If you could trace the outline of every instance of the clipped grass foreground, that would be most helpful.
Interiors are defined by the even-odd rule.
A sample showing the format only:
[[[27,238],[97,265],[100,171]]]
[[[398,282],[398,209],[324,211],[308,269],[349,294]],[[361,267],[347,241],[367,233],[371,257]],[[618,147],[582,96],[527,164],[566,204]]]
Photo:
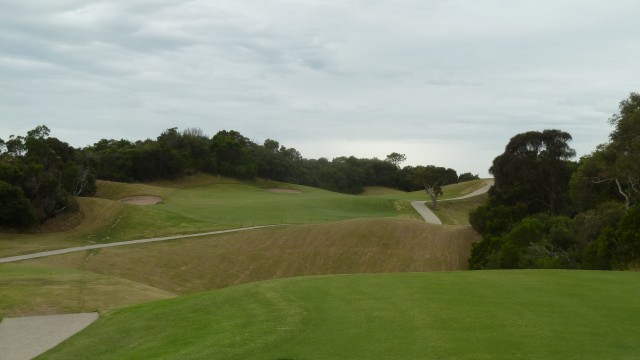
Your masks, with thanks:
[[[164,300],[106,312],[87,329],[41,357],[46,359],[330,359],[633,359],[640,355],[640,303],[640,273],[568,271],[477,271],[473,272],[350,275],[287,279],[248,284],[169,300]]]

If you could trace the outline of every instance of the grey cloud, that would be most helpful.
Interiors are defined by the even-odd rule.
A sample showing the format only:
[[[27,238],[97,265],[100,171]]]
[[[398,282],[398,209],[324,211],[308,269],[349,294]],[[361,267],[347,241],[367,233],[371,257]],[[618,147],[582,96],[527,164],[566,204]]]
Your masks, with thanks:
[[[106,137],[153,137],[165,128],[199,126],[211,133],[231,127],[254,139],[271,138],[298,145],[305,156],[323,156],[305,153],[303,147],[321,138],[343,150],[354,142],[374,152],[379,143],[393,143],[413,149],[464,142],[466,149],[483,149],[485,168],[515,132],[555,127],[571,132],[583,152],[606,140],[608,118],[630,91],[638,90],[634,74],[640,73],[637,20],[640,3],[630,0],[508,2],[500,0],[297,1],[275,0],[252,2],[194,0],[189,2],[134,0],[128,2],[6,0],[0,18],[0,138],[43,123],[72,138],[64,139],[78,146]],[[442,152],[443,160],[460,161],[461,155],[449,150]]]

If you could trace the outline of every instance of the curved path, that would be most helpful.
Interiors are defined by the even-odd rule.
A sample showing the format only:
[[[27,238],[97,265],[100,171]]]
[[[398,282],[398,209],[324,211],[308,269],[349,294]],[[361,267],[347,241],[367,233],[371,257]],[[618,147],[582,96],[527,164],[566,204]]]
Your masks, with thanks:
[[[421,215],[426,222],[431,224],[442,225],[441,220],[437,217],[433,211],[426,206],[426,201],[412,201],[411,204],[416,211]]]
[[[433,211],[426,206],[426,201],[412,201],[411,204],[416,211],[420,214],[427,223],[433,224],[442,225],[441,220],[437,217]],[[489,190],[494,183],[494,179],[487,179],[484,186],[476,190],[469,194],[459,197],[450,199],[440,200],[440,202],[449,201],[461,200],[470,198],[481,195],[489,191]]]
[[[183,235],[178,235],[163,237],[117,242],[91,245],[54,250],[9,257],[0,258],[0,263],[6,263],[19,261],[62,254],[81,251],[103,248],[137,244],[172,240],[195,237],[228,233],[244,231],[263,228],[279,226],[284,226],[284,224],[277,225],[267,225],[216,231]]]
[[[98,318],[98,313],[90,313],[86,314],[73,314],[16,318],[5,318],[0,324],[0,359],[31,359],[47,351],[86,327]],[[250,230],[283,225],[266,225],[193,234],[171,236],[84,246],[48,251],[4,258],[0,258],[0,263],[5,263],[94,249],[171,240],[220,234]],[[412,201],[411,204],[418,213],[424,218],[427,223],[442,224],[441,220],[425,205],[426,201]],[[493,180],[488,180],[483,187],[471,193],[461,197],[440,201],[451,201],[465,199],[486,193],[493,184]]]
[[[279,224],[277,225],[267,225],[233,229],[215,231],[200,233],[183,235],[179,235],[118,242],[90,245],[41,252],[15,256],[10,257],[0,258],[0,263],[6,263],[19,261],[62,254],[81,251],[111,247],[137,244],[172,240],[236,232],[278,226],[283,226],[287,224]],[[442,224],[439,218],[425,205],[426,201],[412,201],[411,204],[418,213],[424,218],[426,222],[436,224]],[[439,201],[452,201],[466,199],[486,193],[494,183],[493,179],[487,179],[483,187],[469,194],[459,197],[451,199],[441,200]]]
[[[82,313],[78,314],[72,314],[11,318],[4,318],[0,324],[0,360],[14,360],[31,359],[47,351],[83,329],[98,318],[98,313]],[[193,234],[171,236],[84,246],[42,252],[4,258],[0,258],[0,263],[5,263],[56,255],[94,249],[179,239],[236,232],[284,225],[266,225]]]

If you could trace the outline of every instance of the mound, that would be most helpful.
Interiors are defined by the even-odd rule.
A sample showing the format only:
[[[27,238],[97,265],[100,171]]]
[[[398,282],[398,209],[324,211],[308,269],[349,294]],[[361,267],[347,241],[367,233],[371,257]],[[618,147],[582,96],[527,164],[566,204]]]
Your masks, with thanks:
[[[279,193],[294,194],[298,194],[302,193],[302,191],[294,189],[276,188],[269,188],[271,189],[266,189],[270,192]]]
[[[87,312],[105,308],[122,306],[130,304],[173,297],[172,293],[135,282],[85,271],[13,264],[1,264],[0,269],[0,317],[11,317],[45,315],[78,312]]]
[[[81,252],[31,260],[30,263],[56,267],[72,267],[130,280],[174,292],[184,294],[244,283],[277,278],[316,275],[358,273],[445,271],[466,269],[472,242],[479,240],[479,235],[469,227],[457,227],[437,226],[414,220],[392,219],[364,219],[332,223],[268,228],[252,231],[200,238],[196,241],[189,239],[121,247],[105,248],[88,258]]]
[[[393,274],[310,277],[254,283],[180,298],[139,305],[104,313],[92,326],[46,354],[43,359],[115,359],[163,358],[167,359],[557,359],[632,359],[640,352],[640,336],[638,304],[640,273],[567,271],[476,271],[472,272]]]
[[[131,197],[126,197],[119,200],[119,202],[125,203],[128,204],[145,206],[150,205],[155,205],[162,202],[162,198],[158,196],[129,196]]]

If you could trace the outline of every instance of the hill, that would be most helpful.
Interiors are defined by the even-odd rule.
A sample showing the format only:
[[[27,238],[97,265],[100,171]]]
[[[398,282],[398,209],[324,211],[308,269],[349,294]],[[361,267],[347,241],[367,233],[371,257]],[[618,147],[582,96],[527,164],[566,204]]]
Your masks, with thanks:
[[[445,271],[466,269],[472,243],[479,238],[469,227],[454,227],[430,225],[416,220],[400,219],[359,219],[339,222],[270,228],[238,233],[157,243],[102,249],[43,258],[24,262],[31,265],[80,269],[136,282],[172,292],[184,294],[262,280],[313,275],[359,273]]]
[[[0,318],[52,314],[71,313],[91,311],[174,297],[174,294],[146,285],[122,279],[80,270],[12,264],[3,264],[0,268]]]
[[[161,359],[370,359],[374,358],[415,359],[631,359],[640,352],[640,331],[637,326],[640,315],[638,304],[640,273],[556,271],[490,271],[473,272],[389,274],[300,278],[255,283],[104,312],[99,320],[81,333],[44,355],[40,359],[67,359],[71,358],[118,359],[148,358]]]
[[[384,195],[368,196],[348,195],[302,186],[263,180],[245,181],[206,175],[199,175],[182,178],[176,181],[167,181],[148,184],[132,184],[98,181],[97,198],[79,198],[80,213],[68,223],[63,219],[51,220],[37,231],[27,233],[9,232],[0,232],[0,257],[4,257],[67,247],[179,234],[192,233],[267,224],[298,224],[321,223],[362,218],[391,218],[420,219],[410,205],[409,201],[424,198],[422,193],[389,192],[383,191]],[[470,207],[461,203],[462,207],[452,204],[445,211],[456,213],[452,215],[442,214],[445,223],[466,225],[466,214],[475,204]],[[120,203],[119,199],[142,195],[161,197],[161,204],[153,206],[139,206]],[[477,188],[478,180],[443,188],[446,194],[455,195]]]

